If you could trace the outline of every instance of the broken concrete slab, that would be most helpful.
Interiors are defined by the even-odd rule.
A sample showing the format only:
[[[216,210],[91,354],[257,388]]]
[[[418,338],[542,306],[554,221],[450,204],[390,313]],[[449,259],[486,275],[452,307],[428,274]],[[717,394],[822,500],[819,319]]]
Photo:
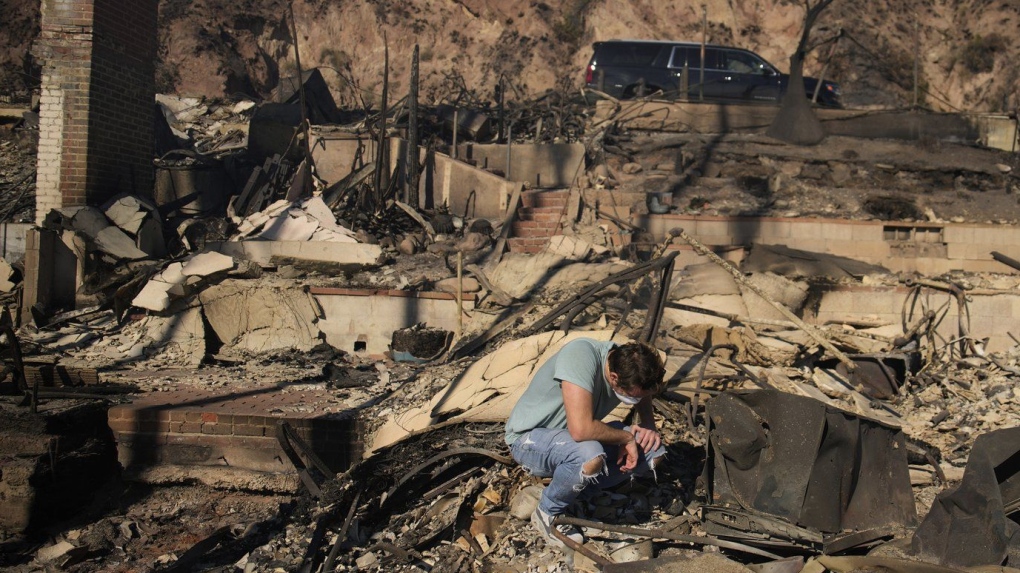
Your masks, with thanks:
[[[458,326],[457,300],[450,293],[313,287],[309,290],[322,310],[323,316],[317,325],[329,345],[347,352],[366,353],[371,356],[381,356],[387,351],[394,331],[423,323],[429,326],[455,332]],[[466,313],[474,310],[474,296],[466,295],[462,303]]]
[[[577,237],[562,235],[557,235],[550,237],[549,242],[546,248],[547,252],[575,261],[583,261],[593,254],[600,255],[607,253],[609,249],[605,247],[592,244]]]
[[[325,261],[349,266],[353,270],[379,264],[382,254],[381,246],[362,243],[291,241],[270,241],[248,240],[246,241],[216,242],[208,244],[210,248],[226,255],[255,262],[265,267],[273,266],[270,260],[274,257],[289,258],[312,261]]]
[[[67,228],[72,229],[90,237],[94,237],[103,229],[111,225],[111,224],[104,214],[97,208],[85,206],[86,207],[69,207],[60,209],[56,214],[63,224],[63,228]]]
[[[137,236],[140,228],[146,217],[152,216],[156,211],[156,206],[138,197],[129,195],[121,195],[107,203],[103,208],[104,215],[114,224],[129,234]]]
[[[794,281],[784,276],[769,272],[760,272],[747,275],[746,280],[777,302],[783,305],[799,316],[808,294],[808,283],[801,281]],[[747,309],[747,316],[758,319],[773,320],[786,320],[786,317],[767,301],[748,288],[741,288],[744,304]]]
[[[156,312],[161,312],[167,310],[171,303],[169,291],[175,284],[157,280],[150,280],[146,284],[132,300],[132,306]]]
[[[0,258],[0,292],[7,293],[11,291],[16,285],[10,280],[14,275],[14,268],[5,260]]]
[[[755,244],[740,267],[746,272],[763,272],[768,271],[791,278],[818,277],[828,277],[835,280],[851,277],[859,279],[867,275],[889,274],[889,270],[880,266],[841,256],[789,248],[782,245]]]
[[[319,228],[319,221],[303,216],[292,216],[288,213],[269,219],[261,232],[254,236],[260,239],[271,241],[308,241]]]
[[[123,354],[126,359],[145,357],[144,355],[158,353],[171,363],[198,368],[206,354],[206,337],[201,308],[192,306],[169,317],[147,316],[137,327],[143,334],[136,342],[123,350]]]
[[[148,258],[150,255],[138,248],[135,241],[129,237],[126,233],[116,226],[111,225],[97,232],[94,238],[97,247],[104,252],[118,259],[127,260],[135,260]]]
[[[232,257],[216,252],[204,252],[196,255],[186,262],[180,270],[181,275],[186,276],[195,276],[206,277],[221,272],[228,271],[235,268],[236,264]]]
[[[206,318],[220,340],[227,346],[252,352],[263,352],[288,349],[309,350],[321,343],[321,334],[316,322],[319,318],[318,305],[304,289],[288,283],[257,283],[235,279],[229,279],[221,283],[208,287],[198,295]]]
[[[615,262],[611,263],[576,263],[570,264],[569,260],[559,255],[547,252],[542,252],[532,255],[517,254],[511,253],[503,258],[489,277],[491,283],[515,298],[523,298],[540,285],[549,288],[558,285],[594,284],[631,266],[626,263]]]
[[[481,291],[481,286],[476,279],[469,277],[463,277],[460,281],[455,277],[437,281],[434,285],[435,290],[442,292],[451,293],[455,294],[459,291],[465,293],[475,293]]]
[[[184,284],[186,278],[183,272],[184,264],[180,262],[174,262],[152,277],[132,301],[133,306],[159,312],[167,310],[170,305],[170,292],[173,287]]]
[[[624,337],[612,338],[612,331],[590,331],[565,333],[561,331],[552,331],[512,341],[475,362],[456,379],[438,392],[425,404],[408,410],[391,414],[389,418],[372,436],[366,456],[378,449],[397,442],[414,432],[428,427],[437,420],[504,421],[524,390],[533,373],[566,343],[580,337],[588,337],[600,340],[616,340],[622,343],[628,340]]]

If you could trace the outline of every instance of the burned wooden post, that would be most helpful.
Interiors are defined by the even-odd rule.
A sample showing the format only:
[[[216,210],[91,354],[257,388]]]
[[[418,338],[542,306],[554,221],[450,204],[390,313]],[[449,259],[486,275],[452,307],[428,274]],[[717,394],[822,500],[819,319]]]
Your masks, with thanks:
[[[389,70],[388,53],[388,42],[384,35],[384,59],[383,84],[377,136],[376,167],[373,182],[373,208],[377,208],[382,204],[384,188],[386,183],[384,174],[388,168],[387,155],[385,151],[386,143],[386,126],[388,91],[388,74]]]
[[[419,207],[418,187],[419,183],[419,138],[418,115],[419,47],[416,43],[412,57],[409,102],[408,149],[406,161],[405,180],[405,202],[415,209]]]
[[[311,154],[309,139],[309,132],[308,109],[307,111],[303,72],[299,52],[297,28],[293,10],[293,3],[289,3],[289,12],[291,29],[294,45],[296,72],[296,81],[298,86],[299,96],[299,103],[301,111],[301,134],[306,160],[310,160]]]

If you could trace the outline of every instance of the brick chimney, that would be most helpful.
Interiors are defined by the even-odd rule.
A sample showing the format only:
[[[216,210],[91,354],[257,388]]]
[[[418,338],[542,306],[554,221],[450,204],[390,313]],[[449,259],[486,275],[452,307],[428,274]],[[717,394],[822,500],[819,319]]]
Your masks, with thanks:
[[[70,206],[98,205],[122,191],[151,197],[154,177],[153,164],[154,73],[157,48],[158,0],[43,0],[41,6],[41,30],[33,51],[43,68],[38,157],[36,223],[40,224],[51,209]]]

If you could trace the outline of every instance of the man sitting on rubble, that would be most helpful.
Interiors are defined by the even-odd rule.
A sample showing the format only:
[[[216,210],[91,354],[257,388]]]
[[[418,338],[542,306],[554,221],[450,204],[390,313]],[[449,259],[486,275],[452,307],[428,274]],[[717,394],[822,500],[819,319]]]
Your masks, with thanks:
[[[652,398],[663,387],[664,367],[658,352],[650,345],[633,342],[618,346],[615,342],[581,338],[568,342],[539,369],[509,416],[505,438],[514,459],[532,475],[552,478],[530,519],[550,545],[562,547],[563,543],[551,535],[552,520],[567,510],[578,496],[589,486],[601,489],[621,484],[629,475],[638,475],[648,472],[665,452],[661,437],[654,424]],[[638,426],[626,426],[618,422],[605,423],[601,420],[621,403],[635,406],[640,422]],[[557,529],[573,541],[583,543],[583,536],[577,527],[558,524]]]

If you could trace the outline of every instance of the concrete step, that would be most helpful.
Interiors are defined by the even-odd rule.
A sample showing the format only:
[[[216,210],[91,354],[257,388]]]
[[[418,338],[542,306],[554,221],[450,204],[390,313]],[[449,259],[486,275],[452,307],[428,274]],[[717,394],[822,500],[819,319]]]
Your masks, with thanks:
[[[201,479],[214,467],[222,471],[225,464],[234,470],[222,480],[236,482],[237,487],[261,480],[282,491],[297,484],[296,475],[276,437],[278,423],[285,420],[332,471],[342,472],[361,457],[363,446],[361,442],[362,429],[355,416],[337,416],[330,413],[330,396],[320,389],[312,387],[296,390],[270,386],[238,391],[214,391],[190,388],[144,396],[131,403],[114,406],[108,412],[108,424],[118,444],[118,458],[127,475],[142,477],[148,473],[170,470]]]

